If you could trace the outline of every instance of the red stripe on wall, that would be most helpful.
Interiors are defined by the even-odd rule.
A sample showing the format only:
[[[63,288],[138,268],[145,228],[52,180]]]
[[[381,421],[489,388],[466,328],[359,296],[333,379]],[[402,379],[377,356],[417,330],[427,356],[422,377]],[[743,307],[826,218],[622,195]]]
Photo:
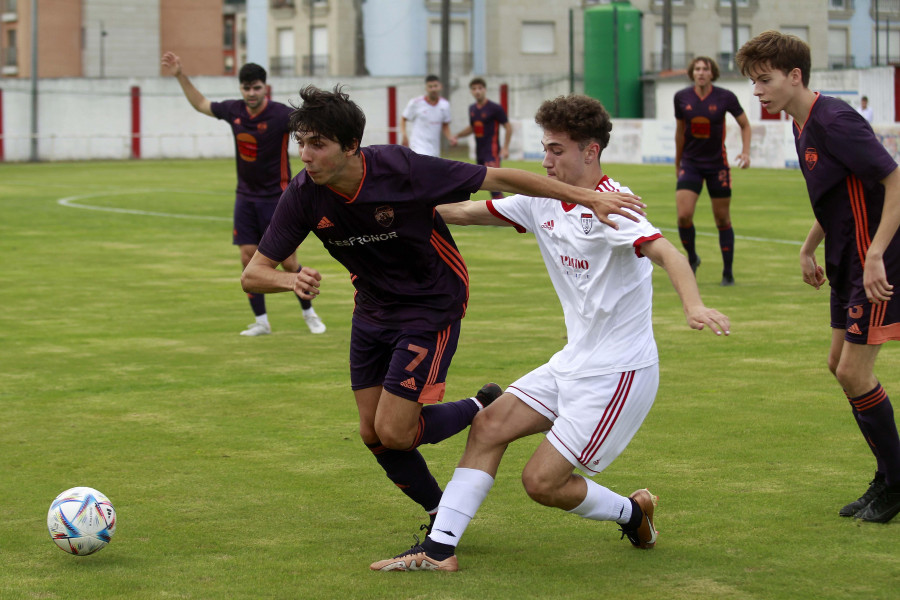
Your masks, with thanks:
[[[397,125],[397,117],[396,94],[397,91],[395,86],[388,86],[387,90],[388,94],[388,126],[389,130],[388,137],[388,142],[391,144],[397,144],[397,133],[396,129]]]

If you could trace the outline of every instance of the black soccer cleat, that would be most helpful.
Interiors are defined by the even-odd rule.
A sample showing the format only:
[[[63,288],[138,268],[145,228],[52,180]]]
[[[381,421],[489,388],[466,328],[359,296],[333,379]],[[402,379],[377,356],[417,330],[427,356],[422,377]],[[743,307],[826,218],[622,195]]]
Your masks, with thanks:
[[[701,260],[699,256],[695,256],[695,260],[689,260],[689,263],[692,270],[695,275],[696,275],[697,268],[701,265]]]
[[[503,393],[502,389],[495,383],[487,383],[478,391],[474,398],[481,405],[482,409],[486,408]]]
[[[900,492],[890,492],[885,488],[864,508],[857,513],[854,517],[862,521],[881,523],[887,523],[896,515],[900,512]]]
[[[885,489],[886,485],[884,475],[876,472],[875,476],[870,483],[868,488],[862,496],[853,502],[846,505],[840,509],[839,514],[842,517],[852,517],[865,508]]]
[[[734,286],[735,282],[734,278],[732,274],[723,274],[723,276],[720,285],[724,287],[730,286]]]

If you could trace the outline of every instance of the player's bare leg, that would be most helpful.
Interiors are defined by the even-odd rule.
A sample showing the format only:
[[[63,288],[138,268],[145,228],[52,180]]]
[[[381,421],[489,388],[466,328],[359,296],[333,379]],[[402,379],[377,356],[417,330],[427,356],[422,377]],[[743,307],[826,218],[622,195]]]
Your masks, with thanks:
[[[656,497],[646,490],[637,490],[627,498],[613,492],[590,479],[574,473],[574,467],[545,437],[523,470],[522,480],[529,497],[543,505],[562,509],[592,520],[615,521],[622,526],[622,532],[636,548],[649,549],[655,546],[657,534],[653,524]]]
[[[678,189],[676,195],[677,225],[681,242],[687,253],[688,259],[692,269],[695,273],[701,262],[699,257],[696,252],[695,244],[696,232],[693,223],[693,219],[699,194],[689,189]]]
[[[711,198],[712,207],[715,223],[719,233],[719,243],[723,261],[723,272],[721,285],[726,286],[730,286],[734,284],[733,270],[733,263],[735,236],[730,217],[730,209],[731,197],[721,197],[719,198]]]

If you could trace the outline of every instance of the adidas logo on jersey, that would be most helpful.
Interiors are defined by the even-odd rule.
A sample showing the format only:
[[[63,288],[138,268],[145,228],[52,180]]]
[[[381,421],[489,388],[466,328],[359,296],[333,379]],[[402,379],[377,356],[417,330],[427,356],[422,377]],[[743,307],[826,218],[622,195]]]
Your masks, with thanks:
[[[408,389],[415,391],[418,389],[415,382],[414,378],[410,377],[409,379],[402,381],[400,385]]]
[[[541,225],[540,227],[549,231],[552,231],[554,227],[554,222],[553,220],[549,220]]]
[[[334,227],[334,225],[327,217],[323,216],[321,220],[319,222],[317,226],[317,229],[322,229],[330,227]]]
[[[862,333],[857,323],[853,323],[847,330],[849,334],[850,333],[856,335],[861,335]]]

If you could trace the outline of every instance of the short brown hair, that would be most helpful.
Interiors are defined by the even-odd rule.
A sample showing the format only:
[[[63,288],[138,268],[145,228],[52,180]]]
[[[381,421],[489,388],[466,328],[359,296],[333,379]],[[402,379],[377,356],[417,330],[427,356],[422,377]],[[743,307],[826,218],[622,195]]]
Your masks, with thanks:
[[[480,77],[475,77],[469,82],[469,86],[470,88],[476,85],[480,85],[486,88],[487,87],[486,83],[484,79]]]
[[[696,63],[701,62],[705,62],[709,67],[712,74],[711,80],[716,81],[719,77],[720,73],[719,68],[715,60],[706,56],[698,56],[692,60],[688,67],[687,73],[690,80],[694,81],[693,72]]]
[[[751,39],[741,47],[736,56],[736,63],[741,73],[746,76],[750,76],[751,72],[757,69],[768,67],[782,71],[786,75],[796,68],[800,68],[803,85],[807,88],[809,84],[811,65],[811,58],[809,45],[797,36],[782,33],[775,30],[768,30]]]
[[[535,121],[542,129],[556,132],[565,133],[583,149],[592,141],[598,142],[600,149],[599,155],[608,146],[612,124],[608,113],[600,101],[584,95],[571,94],[546,101],[541,104],[535,116]]]

